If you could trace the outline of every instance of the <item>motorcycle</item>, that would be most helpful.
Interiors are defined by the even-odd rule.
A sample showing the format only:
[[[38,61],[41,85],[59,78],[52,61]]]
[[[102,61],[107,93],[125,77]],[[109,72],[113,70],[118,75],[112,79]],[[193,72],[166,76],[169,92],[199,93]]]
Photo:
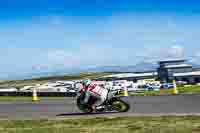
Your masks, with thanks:
[[[98,106],[96,106],[95,112],[110,112],[114,111],[121,112],[126,112],[130,109],[130,105],[128,101],[128,92],[126,90],[122,89],[115,91],[109,90],[107,97],[107,98],[102,105]],[[85,96],[85,92],[81,92],[83,93],[78,94],[77,101],[76,99],[77,105],[77,106],[82,112],[86,113],[90,113],[94,112],[93,108],[88,104],[83,103],[82,100],[83,100]],[[92,102],[92,97],[90,97],[91,99],[89,101],[91,100]]]

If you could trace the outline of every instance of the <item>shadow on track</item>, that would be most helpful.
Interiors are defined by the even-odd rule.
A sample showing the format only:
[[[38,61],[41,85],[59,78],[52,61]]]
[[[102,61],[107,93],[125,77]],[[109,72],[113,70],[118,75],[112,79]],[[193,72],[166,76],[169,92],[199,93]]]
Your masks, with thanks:
[[[109,114],[116,114],[120,112],[99,112],[97,113],[66,113],[55,115],[58,116],[81,116],[92,115],[96,115]]]

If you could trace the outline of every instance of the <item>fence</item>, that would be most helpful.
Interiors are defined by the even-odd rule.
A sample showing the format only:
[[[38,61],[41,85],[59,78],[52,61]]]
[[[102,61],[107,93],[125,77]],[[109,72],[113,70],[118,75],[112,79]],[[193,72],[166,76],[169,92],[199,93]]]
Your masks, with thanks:
[[[76,93],[68,92],[37,92],[37,95],[43,97],[75,97],[76,95]],[[0,96],[32,96],[32,92],[0,92]]]

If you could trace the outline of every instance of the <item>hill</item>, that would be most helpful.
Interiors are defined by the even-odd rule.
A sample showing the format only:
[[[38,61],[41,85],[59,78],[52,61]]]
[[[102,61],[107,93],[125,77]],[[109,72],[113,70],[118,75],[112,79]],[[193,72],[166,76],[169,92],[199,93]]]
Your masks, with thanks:
[[[19,80],[12,80],[4,81],[0,82],[0,88],[1,88],[13,87],[20,88],[24,86],[30,86],[32,85],[45,83],[50,81],[61,80],[77,80],[91,78],[89,79],[96,78],[112,74],[110,73],[82,73],[78,74],[71,75],[55,76],[43,77],[31,79]]]

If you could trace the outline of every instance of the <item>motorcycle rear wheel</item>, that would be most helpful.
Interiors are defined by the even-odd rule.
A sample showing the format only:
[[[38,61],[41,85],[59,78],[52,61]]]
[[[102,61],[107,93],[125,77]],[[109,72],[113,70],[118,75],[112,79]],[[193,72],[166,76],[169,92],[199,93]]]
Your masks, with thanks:
[[[76,103],[77,101],[77,106],[82,112],[87,113],[92,113],[93,111],[92,107],[88,106],[88,105],[83,103],[82,101],[85,96],[85,93],[83,93],[77,98]]]

